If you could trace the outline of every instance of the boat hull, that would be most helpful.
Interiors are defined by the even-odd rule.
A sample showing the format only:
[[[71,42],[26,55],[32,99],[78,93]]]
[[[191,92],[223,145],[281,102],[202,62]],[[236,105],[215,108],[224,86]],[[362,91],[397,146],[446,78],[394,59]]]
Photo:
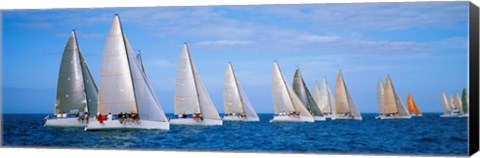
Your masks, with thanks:
[[[330,118],[333,120],[362,120],[362,118],[356,118],[349,116],[334,116]]]
[[[210,119],[204,119],[201,121],[196,121],[191,118],[187,118],[183,119],[184,118],[180,118],[176,119],[170,119],[170,123],[173,125],[193,125],[204,126],[208,126],[223,125],[223,121],[222,120]]]
[[[411,114],[412,117],[422,117],[424,115],[421,114],[417,114],[419,115],[415,114]]]
[[[85,127],[87,125],[86,122],[77,121],[79,120],[76,118],[56,118],[54,119],[46,119],[46,123],[45,123],[44,127]]]
[[[118,120],[113,120],[105,121],[101,123],[96,120],[91,120],[85,128],[86,131],[92,131],[111,130],[132,129],[138,129],[159,130],[169,130],[169,123],[167,122],[162,122],[146,120],[141,120],[137,123],[129,122],[125,122],[121,124]]]
[[[314,122],[314,119],[311,117],[300,116],[298,117],[282,116],[273,116],[275,117],[271,120],[270,121],[271,123],[276,122]]]
[[[223,121],[236,121],[251,122],[258,122],[259,120],[259,118],[241,118],[237,116],[224,116]]]
[[[460,115],[460,117],[469,117],[469,114],[462,114],[464,115]]]
[[[439,116],[442,117],[447,118],[458,117],[462,117],[459,115],[455,115],[447,114],[443,114]]]
[[[314,116],[314,120],[317,121],[326,121],[326,118],[328,117],[322,116]]]
[[[410,119],[413,117],[409,115],[403,116],[385,116],[381,115],[374,118],[376,119],[380,119],[384,120],[387,119]]]

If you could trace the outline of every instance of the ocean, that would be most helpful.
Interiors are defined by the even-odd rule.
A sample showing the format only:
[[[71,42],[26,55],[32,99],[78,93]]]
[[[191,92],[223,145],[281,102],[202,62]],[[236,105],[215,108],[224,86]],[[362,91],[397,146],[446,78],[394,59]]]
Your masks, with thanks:
[[[69,148],[86,149],[118,149],[176,151],[203,151],[236,152],[279,153],[319,153],[354,154],[399,155],[446,155],[467,156],[468,146],[467,118],[439,118],[440,113],[425,113],[423,117],[416,117],[406,120],[377,120],[373,118],[377,114],[362,114],[364,121],[334,121],[328,120],[323,122],[307,123],[268,123],[274,114],[259,114],[261,122],[224,122],[223,126],[171,126],[169,131],[137,130],[103,131],[87,132],[80,128],[43,128],[45,122],[44,117],[48,114],[4,114],[2,133],[3,139],[2,146],[7,147]]]

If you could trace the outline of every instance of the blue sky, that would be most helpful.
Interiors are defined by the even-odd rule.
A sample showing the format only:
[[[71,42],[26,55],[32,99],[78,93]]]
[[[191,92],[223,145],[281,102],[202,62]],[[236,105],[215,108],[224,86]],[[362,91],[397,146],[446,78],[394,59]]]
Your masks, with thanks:
[[[384,80],[389,73],[396,89],[405,104],[408,91],[410,91],[420,110],[426,112],[441,112],[441,92],[454,93],[468,86],[468,2],[437,3],[378,3],[344,4],[288,5],[249,6],[171,7],[88,9],[26,10],[3,11],[3,56],[2,67],[3,113],[53,113],[58,73],[63,50],[72,29],[76,29],[80,46],[98,85],[102,53],[107,32],[116,13],[120,14],[124,32],[134,48],[141,50],[145,69],[161,105],[166,112],[173,112],[176,65],[184,42],[188,42],[193,61],[218,111],[223,113],[223,81],[228,61],[232,61],[238,80],[258,113],[273,113],[271,91],[271,74],[274,60],[277,60],[287,80],[291,83],[296,66],[300,67],[303,77],[311,90],[316,79],[319,83],[324,76],[332,89],[334,85],[337,73],[341,69],[348,88],[354,101],[361,112],[377,112],[376,86],[379,79]]]

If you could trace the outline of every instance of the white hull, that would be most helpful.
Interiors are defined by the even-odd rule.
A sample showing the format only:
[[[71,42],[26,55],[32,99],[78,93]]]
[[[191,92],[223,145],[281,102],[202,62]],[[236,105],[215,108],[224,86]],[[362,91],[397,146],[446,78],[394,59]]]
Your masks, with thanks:
[[[330,118],[333,120],[362,120],[362,118],[356,118],[349,116],[345,116],[339,115],[341,116],[335,116]]]
[[[259,120],[259,118],[242,118],[238,116],[224,116],[223,121],[237,121],[252,122],[258,122]]]
[[[469,114],[462,114],[464,115],[460,115],[460,117],[469,117]]]
[[[314,116],[314,120],[317,121],[325,121],[327,117],[323,116]]]
[[[77,120],[79,119],[75,118],[60,118],[56,119],[47,119],[45,124],[44,127],[84,127],[86,126],[86,122],[85,121],[83,122]]]
[[[447,118],[456,117],[460,117],[460,115],[456,114],[451,115],[453,114],[443,114],[439,116],[442,117]]]
[[[222,120],[210,119],[204,119],[201,121],[196,121],[191,118],[178,118],[176,119],[170,119],[170,123],[173,125],[191,125],[208,126],[219,125],[223,125],[223,121]]]
[[[381,115],[374,118],[377,119],[410,119],[413,117],[409,115],[405,116],[387,116]]]
[[[313,120],[312,117],[299,116],[299,117],[282,116],[274,116],[274,118],[269,122],[314,122],[314,118]]]
[[[415,114],[411,114],[412,117],[422,117],[424,115],[421,114],[417,115]]]
[[[169,130],[169,123],[167,122],[162,122],[145,120],[141,120],[137,123],[129,122],[125,122],[121,124],[120,124],[119,120],[112,120],[104,121],[103,123],[99,123],[96,119],[92,119],[85,128],[86,131],[103,130],[109,130],[130,129],[138,129],[159,130]]]

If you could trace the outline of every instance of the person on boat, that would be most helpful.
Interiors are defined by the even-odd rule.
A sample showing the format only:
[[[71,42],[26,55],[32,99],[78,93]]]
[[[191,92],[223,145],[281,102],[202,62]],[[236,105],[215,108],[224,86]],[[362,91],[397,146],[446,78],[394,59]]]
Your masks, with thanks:
[[[240,112],[240,118],[246,118],[247,117],[246,113],[242,112],[241,114]]]
[[[132,122],[133,123],[138,123],[139,121],[139,119],[138,114],[134,113],[131,114]]]
[[[87,124],[89,121],[89,113],[87,112],[85,112],[85,118]]]
[[[83,123],[85,119],[84,113],[83,112],[79,112],[75,115],[77,115],[77,119],[78,121]]]
[[[113,116],[110,111],[107,117],[107,120],[113,120]]]
[[[200,114],[202,113],[194,113],[192,117],[192,119],[198,122],[198,121],[202,121],[203,119],[202,115]]]
[[[124,121],[125,117],[123,113],[121,111],[118,115],[119,122],[122,124]]]
[[[62,114],[62,118],[67,118],[67,113],[63,112]]]
[[[103,120],[104,121],[102,117],[102,114],[100,113],[98,113],[96,118],[97,120],[97,122],[98,120],[100,124],[103,124]]]
[[[129,112],[127,113],[126,111],[125,116],[125,120],[126,122],[130,122],[131,120],[131,113]]]

